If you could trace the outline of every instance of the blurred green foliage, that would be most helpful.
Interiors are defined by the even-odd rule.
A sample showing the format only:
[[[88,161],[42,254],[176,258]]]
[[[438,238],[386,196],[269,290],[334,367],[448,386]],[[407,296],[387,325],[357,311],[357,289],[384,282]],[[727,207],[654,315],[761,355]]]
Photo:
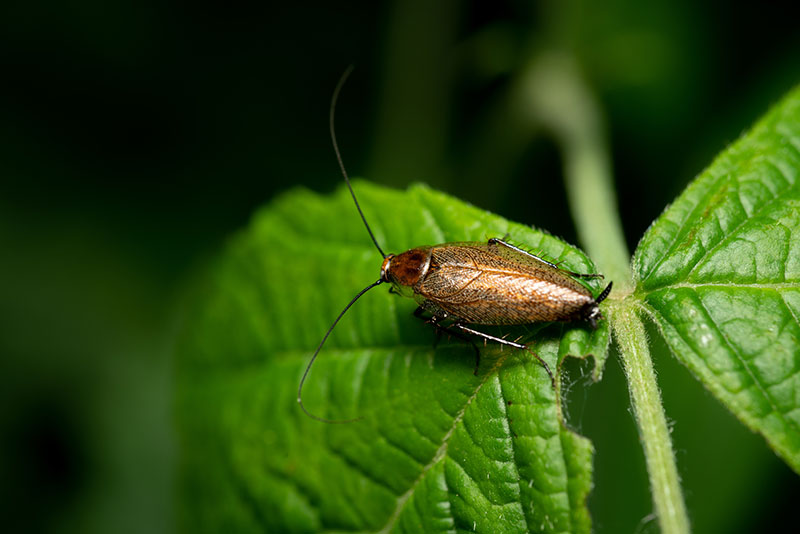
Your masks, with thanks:
[[[0,505],[9,530],[76,532],[171,531],[174,453],[170,343],[175,326],[174,302],[196,267],[218,252],[228,234],[244,225],[256,207],[296,183],[327,192],[340,183],[327,132],[328,101],[337,77],[351,61],[358,67],[340,102],[337,129],[349,171],[395,187],[419,180],[512,220],[545,228],[574,242],[563,189],[558,150],[548,136],[506,105],[509,82],[535,54],[555,49],[574,55],[605,112],[622,217],[631,250],[650,222],[716,154],[798,81],[800,42],[792,5],[708,2],[438,2],[411,1],[381,4],[368,2],[302,4],[138,2],[11,3],[0,8],[0,52],[3,68],[0,108],[0,295]],[[655,357],[693,524],[697,532],[766,530],[791,512],[800,490],[797,480],[760,439],[746,431],[663,349]],[[575,368],[570,423],[595,443],[595,488],[589,503],[598,532],[651,531],[650,502],[642,457],[618,366],[611,362],[601,383],[588,388]],[[551,199],[530,210],[531,199]]]

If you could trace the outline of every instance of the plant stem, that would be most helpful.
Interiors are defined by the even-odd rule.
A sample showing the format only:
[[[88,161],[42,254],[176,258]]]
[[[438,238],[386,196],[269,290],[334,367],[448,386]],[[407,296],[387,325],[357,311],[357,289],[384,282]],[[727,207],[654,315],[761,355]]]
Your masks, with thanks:
[[[581,244],[608,280],[614,280],[616,298],[629,293],[632,288],[629,260],[630,255],[626,245],[618,212],[601,114],[571,58],[565,54],[549,53],[536,58],[529,69],[523,74],[518,90],[519,97],[523,99],[534,118],[552,131],[561,147],[564,164],[564,172],[570,207]]]
[[[625,298],[633,289],[628,252],[618,213],[607,146],[601,114],[570,56],[552,53],[537,58],[523,76],[519,96],[527,101],[534,118],[549,128],[558,140],[563,154],[566,184],[571,209],[581,243],[607,278],[614,281],[615,287],[607,305],[624,369],[644,451],[655,509],[663,534],[684,534],[689,532],[689,525],[667,423],[649,350],[646,332],[630,298]]]
[[[621,354],[635,416],[644,450],[655,510],[659,519],[661,532],[665,534],[682,534],[690,532],[689,522],[683,498],[668,427],[656,381],[655,373],[649,352],[648,341],[644,326],[629,298],[627,301],[609,303],[610,319]]]

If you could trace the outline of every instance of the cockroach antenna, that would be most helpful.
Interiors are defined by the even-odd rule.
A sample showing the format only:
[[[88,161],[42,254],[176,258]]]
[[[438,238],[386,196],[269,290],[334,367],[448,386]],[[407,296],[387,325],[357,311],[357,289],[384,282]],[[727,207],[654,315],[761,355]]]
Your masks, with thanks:
[[[315,415],[309,412],[304,405],[302,399],[302,392],[305,381],[314,362],[330,334],[339,321],[353,304],[365,293],[383,282],[384,280],[380,279],[360,291],[345,307],[340,313],[327,331],[308,364],[301,379],[299,387],[297,400],[303,412],[311,418],[325,423],[336,424],[341,424],[355,422],[361,420],[361,417],[345,420],[330,420]]]
[[[361,209],[349,179],[339,150],[334,127],[335,121],[335,109],[339,94],[344,84],[354,68],[351,64],[342,75],[335,89],[331,100],[329,121],[331,138],[336,157],[348,188],[363,222],[372,240],[379,252],[385,259],[387,256],[378,243]],[[361,290],[345,307],[340,313],[327,331],[308,364],[300,381],[297,400],[303,412],[311,418],[325,423],[336,424],[350,423],[361,420],[361,417],[347,420],[329,420],[310,413],[303,404],[302,395],[304,384],[312,366],[326,341],[333,330],[340,320],[354,303],[365,293],[385,281],[382,276],[375,282]]]
[[[343,86],[355,67],[351,64],[342,75],[334,91],[330,107],[329,121],[330,133],[335,154],[345,181],[364,224],[373,242],[381,255],[385,258],[388,257],[383,251],[375,237],[364,215],[351,184],[339,150],[335,130],[335,110],[339,94]]]
[[[599,304],[606,299],[610,292],[612,288],[613,284],[613,282],[609,282],[609,283],[606,287],[601,293],[595,300],[595,304]]]

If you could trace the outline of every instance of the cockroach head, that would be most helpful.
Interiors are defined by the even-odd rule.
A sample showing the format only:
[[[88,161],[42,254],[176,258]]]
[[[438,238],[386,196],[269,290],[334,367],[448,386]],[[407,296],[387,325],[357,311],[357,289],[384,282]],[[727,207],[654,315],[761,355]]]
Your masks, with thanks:
[[[425,277],[431,261],[431,247],[418,247],[396,255],[388,255],[382,264],[381,278],[399,288],[406,287],[410,288],[419,282],[419,280]]]

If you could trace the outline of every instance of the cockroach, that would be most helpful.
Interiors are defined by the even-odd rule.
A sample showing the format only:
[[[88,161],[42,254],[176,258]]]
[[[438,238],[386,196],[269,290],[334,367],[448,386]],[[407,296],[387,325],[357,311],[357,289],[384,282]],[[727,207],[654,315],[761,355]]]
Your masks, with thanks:
[[[302,402],[303,385],[315,360],[332,331],[351,306],[365,293],[383,283],[391,284],[391,292],[415,299],[418,305],[415,316],[429,315],[428,321],[437,328],[461,337],[473,336],[526,351],[527,345],[482,332],[467,325],[520,325],[541,322],[556,322],[587,321],[593,329],[603,317],[598,306],[608,295],[612,287],[612,282],[596,297],[575,278],[603,278],[598,274],[585,274],[569,271],[499,238],[492,238],[485,242],[458,242],[416,247],[397,255],[384,253],[369,225],[353,190],[339,150],[334,128],[335,107],[341,89],[352,70],[352,65],[343,74],[333,93],[330,109],[329,123],[332,142],[338,163],[357,210],[376,248],[383,258],[379,279],[361,290],[343,309],[327,331],[310,360],[300,381],[297,400],[304,413],[313,419],[328,423],[345,423],[359,420],[329,420],[311,414]],[[548,373],[554,385],[554,376],[545,361],[531,351]],[[479,360],[478,347],[473,344],[477,352],[476,371]]]

